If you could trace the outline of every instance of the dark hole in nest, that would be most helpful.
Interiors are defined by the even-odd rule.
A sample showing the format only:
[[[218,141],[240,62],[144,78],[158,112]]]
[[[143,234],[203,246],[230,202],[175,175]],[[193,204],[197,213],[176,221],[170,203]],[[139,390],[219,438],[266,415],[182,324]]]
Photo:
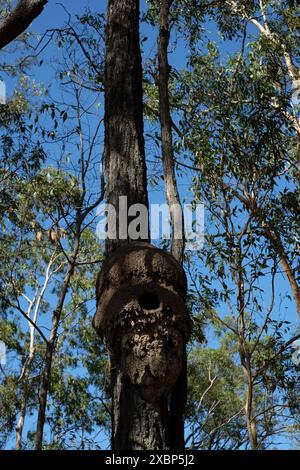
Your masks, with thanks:
[[[153,293],[149,292],[144,292],[139,299],[139,304],[142,309],[149,310],[154,310],[158,309],[160,305],[160,301],[157,295]]]

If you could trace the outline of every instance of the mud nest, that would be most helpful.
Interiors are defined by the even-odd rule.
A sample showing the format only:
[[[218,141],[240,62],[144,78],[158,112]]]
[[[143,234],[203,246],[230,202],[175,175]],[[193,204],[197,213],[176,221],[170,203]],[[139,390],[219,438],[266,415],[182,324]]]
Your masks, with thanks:
[[[168,391],[176,381],[181,369],[184,348],[190,332],[190,322],[186,307],[187,282],[185,272],[179,263],[169,254],[147,243],[141,242],[136,242],[120,248],[113,252],[105,262],[97,280],[97,310],[93,323],[98,333],[104,340],[109,351],[121,358],[120,366],[123,373],[129,376],[132,383],[141,386],[145,399],[150,400]]]

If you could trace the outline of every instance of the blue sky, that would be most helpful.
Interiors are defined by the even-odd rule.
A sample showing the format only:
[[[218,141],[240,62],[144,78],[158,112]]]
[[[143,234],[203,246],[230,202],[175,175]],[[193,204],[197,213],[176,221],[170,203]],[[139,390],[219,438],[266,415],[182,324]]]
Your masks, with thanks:
[[[43,13],[31,26],[31,30],[37,32],[42,36],[47,29],[62,27],[67,19],[67,15],[61,5],[54,0],[50,0]],[[282,316],[285,310],[288,316],[294,323],[298,320],[294,303],[283,300],[283,305],[279,308],[281,301],[280,295],[284,296],[289,291],[289,287],[283,275],[277,277],[277,306],[280,311]],[[92,0],[87,1],[79,0],[64,0],[63,4],[72,16],[82,13],[87,5],[93,10],[104,12],[106,11],[106,1]],[[40,67],[34,67],[30,72],[31,77],[49,87],[54,95],[60,92],[57,84],[54,78],[52,68],[44,64]],[[206,24],[208,35],[221,45],[221,51],[225,58],[229,54],[239,49],[238,43],[234,42],[222,42],[217,33],[216,27],[212,21]],[[184,65],[187,52],[182,41],[178,40],[176,49],[171,53],[170,60],[173,66],[180,67]],[[191,189],[191,174],[183,173],[183,175],[178,181],[181,198],[189,200],[192,196]],[[156,32],[151,28],[143,25],[141,33],[149,38],[145,46],[145,55],[155,50],[156,44]],[[155,189],[149,188],[151,202],[158,202],[160,203],[164,201],[164,192],[161,186]],[[265,291],[264,303],[267,308],[270,300],[269,285],[269,279],[262,279],[261,286]],[[55,57],[59,52],[54,44],[50,44],[44,53],[44,56],[51,57]],[[16,84],[15,80],[6,80],[8,96],[12,94]],[[148,142],[146,147],[149,148],[150,157],[157,156],[157,151]],[[215,339],[212,334],[208,339],[211,346],[216,345]],[[27,421],[27,430],[33,425],[33,418]],[[153,131],[153,126],[146,125],[146,132]],[[142,1],[142,8],[145,8],[145,1]],[[282,447],[289,445],[285,441]]]

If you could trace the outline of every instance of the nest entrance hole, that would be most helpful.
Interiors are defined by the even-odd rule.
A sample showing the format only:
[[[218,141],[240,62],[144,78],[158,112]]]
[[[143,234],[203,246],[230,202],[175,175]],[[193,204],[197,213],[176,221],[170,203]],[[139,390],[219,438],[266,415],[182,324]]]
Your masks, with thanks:
[[[147,310],[156,310],[159,308],[160,304],[160,300],[158,296],[154,293],[150,292],[145,292],[140,296],[139,300],[139,304],[142,309]]]

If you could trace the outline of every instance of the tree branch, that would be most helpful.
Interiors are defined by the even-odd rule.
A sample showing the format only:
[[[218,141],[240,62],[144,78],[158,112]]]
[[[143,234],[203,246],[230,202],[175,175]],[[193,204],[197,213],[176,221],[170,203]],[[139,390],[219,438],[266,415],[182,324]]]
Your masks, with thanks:
[[[48,0],[19,0],[16,6],[8,16],[4,19],[0,25],[0,49],[4,48],[7,45],[15,39],[27,29],[35,18],[37,18],[42,12],[45,6],[48,2]]]

